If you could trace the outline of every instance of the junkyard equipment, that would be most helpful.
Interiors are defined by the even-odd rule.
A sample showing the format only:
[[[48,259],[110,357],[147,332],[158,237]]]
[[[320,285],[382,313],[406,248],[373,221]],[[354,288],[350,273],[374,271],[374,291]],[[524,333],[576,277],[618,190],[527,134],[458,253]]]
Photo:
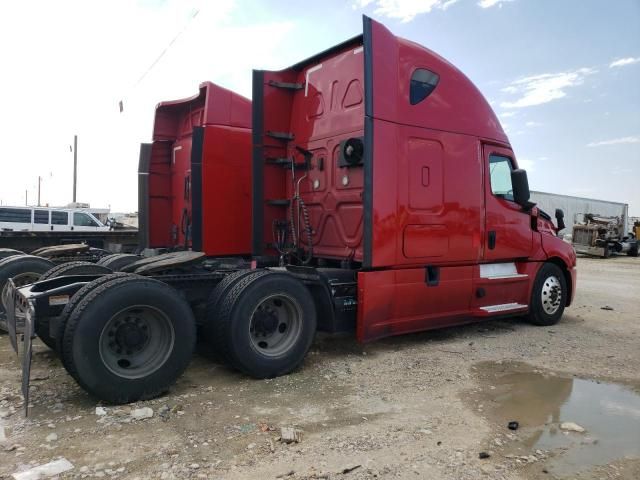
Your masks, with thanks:
[[[620,217],[599,216],[594,214],[583,214],[584,221],[573,226],[572,241],[574,247],[577,253],[585,254],[607,258],[613,253],[625,253],[630,256],[638,256],[638,241],[632,236],[626,234],[623,219]]]

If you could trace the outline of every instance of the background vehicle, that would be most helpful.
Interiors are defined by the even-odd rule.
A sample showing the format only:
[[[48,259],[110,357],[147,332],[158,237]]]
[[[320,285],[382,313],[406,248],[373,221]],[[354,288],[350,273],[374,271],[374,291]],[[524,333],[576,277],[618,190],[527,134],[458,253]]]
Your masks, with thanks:
[[[68,209],[41,207],[0,207],[0,230],[7,231],[30,231],[34,232],[41,231],[108,231],[109,227],[105,225],[90,212],[79,209]]]
[[[575,254],[572,247],[558,238],[551,219],[530,202],[526,173],[519,169],[507,138],[491,108],[473,84],[451,64],[426,48],[392,35],[385,27],[365,16],[363,34],[280,72],[255,71],[253,76],[251,214],[238,210],[215,190],[219,177],[202,176],[202,194],[210,199],[200,204],[192,192],[191,233],[171,235],[178,216],[160,230],[162,241],[190,244],[193,250],[166,254],[132,263],[117,274],[56,278],[9,291],[9,324],[19,313],[25,316],[24,392],[28,393],[31,332],[45,324],[69,373],[91,394],[116,404],[154,396],[170,387],[189,362],[198,326],[208,350],[239,370],[259,379],[286,374],[301,365],[316,331],[355,331],[359,341],[507,315],[526,315],[538,326],[557,323],[575,291]],[[208,251],[208,242],[226,233],[220,222],[230,210],[251,225],[252,256],[232,258]],[[192,129],[191,180],[201,155],[198,128]],[[201,219],[213,222],[210,237],[202,226],[202,244],[198,243],[196,205],[202,205]],[[171,163],[172,136],[165,146],[158,178],[165,178]],[[222,144],[222,162],[238,152]],[[244,176],[224,178],[242,189]],[[168,195],[170,182],[164,182],[160,205]],[[149,244],[156,243],[150,228]]]
[[[607,258],[613,253],[625,253],[630,256],[638,256],[638,241],[630,235],[626,234],[625,223],[625,219],[620,217],[614,217],[591,214],[581,214],[581,221],[576,221],[573,227],[572,236],[572,243],[577,253],[599,256]]]

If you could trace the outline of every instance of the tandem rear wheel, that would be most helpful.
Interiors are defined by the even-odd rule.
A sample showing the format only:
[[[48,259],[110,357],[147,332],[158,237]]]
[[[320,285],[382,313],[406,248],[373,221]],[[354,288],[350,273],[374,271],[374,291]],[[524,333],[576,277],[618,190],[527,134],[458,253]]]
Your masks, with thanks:
[[[289,373],[301,364],[312,343],[316,329],[316,312],[313,298],[305,285],[290,274],[261,270],[248,273],[238,273],[234,280],[219,284],[213,292],[207,315],[209,337],[215,339],[213,346],[231,366],[255,378],[271,378]]]
[[[196,340],[196,329],[194,316],[189,305],[174,288],[156,280],[129,274],[115,274],[100,278],[88,284],[73,297],[79,297],[65,308],[60,347],[60,351],[64,366],[80,385],[91,394],[109,403],[121,404],[155,397],[168,390],[189,364]]]

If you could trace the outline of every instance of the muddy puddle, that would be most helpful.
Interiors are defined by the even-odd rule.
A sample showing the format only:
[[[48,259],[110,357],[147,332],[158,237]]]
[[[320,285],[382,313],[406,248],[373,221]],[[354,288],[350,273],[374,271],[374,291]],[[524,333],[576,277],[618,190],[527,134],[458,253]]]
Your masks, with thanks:
[[[640,463],[640,389],[616,384],[562,376],[548,371],[537,370],[523,363],[491,363],[476,364],[475,370],[480,378],[481,390],[475,395],[474,402],[476,411],[490,419],[498,433],[504,435],[503,455],[507,458],[523,458],[537,452],[542,455],[535,459],[537,471],[560,478],[573,478],[577,474],[618,462],[632,461]],[[507,430],[509,421],[519,421],[519,428],[515,431]],[[566,425],[570,422],[577,426]]]

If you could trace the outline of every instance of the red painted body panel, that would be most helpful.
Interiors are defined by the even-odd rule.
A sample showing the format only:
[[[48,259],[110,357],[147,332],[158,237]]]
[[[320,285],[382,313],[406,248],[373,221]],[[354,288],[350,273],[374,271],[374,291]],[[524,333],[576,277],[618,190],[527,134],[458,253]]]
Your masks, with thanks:
[[[176,248],[193,246],[188,233],[196,215],[200,215],[202,226],[201,250],[210,255],[246,254],[250,252],[250,225],[247,219],[251,213],[251,139],[250,135],[251,109],[250,101],[230,91],[206,81],[199,86],[199,94],[187,99],[164,102],[157,105],[153,133],[152,153],[149,174],[149,247]],[[193,205],[194,180],[192,168],[193,132],[198,126],[205,129],[202,149],[201,204]]]
[[[311,168],[301,184],[301,194],[311,213],[314,259],[359,261],[358,284],[357,338],[361,341],[466,322],[483,317],[505,314],[495,306],[512,305],[509,313],[526,313],[535,277],[543,261],[556,258],[563,263],[574,281],[571,247],[550,235],[547,226],[539,224],[536,210],[527,211],[515,203],[492,195],[488,155],[495,153],[512,158],[512,169],[518,166],[506,136],[490,106],[470,80],[447,61],[420,45],[394,36],[382,25],[365,17],[364,35],[282,72],[264,72],[257,94],[262,100],[255,147],[263,148],[262,157],[254,157],[254,163],[281,156],[302,160],[295,146],[314,152]],[[267,200],[293,197],[291,170],[265,164],[263,184],[265,190],[261,245],[270,244],[273,219],[287,220],[287,206],[270,206]],[[410,99],[410,80],[415,69],[427,69],[439,75],[439,83],[426,99],[412,106]],[[340,141],[364,135],[365,154],[363,165],[348,168],[338,166]],[[509,275],[489,275],[485,263],[516,270]],[[294,91],[275,86],[272,81],[297,83],[303,87]],[[269,139],[268,131],[291,133],[288,141]],[[495,246],[489,246],[489,234],[495,235]],[[304,174],[296,170],[296,180]]]

